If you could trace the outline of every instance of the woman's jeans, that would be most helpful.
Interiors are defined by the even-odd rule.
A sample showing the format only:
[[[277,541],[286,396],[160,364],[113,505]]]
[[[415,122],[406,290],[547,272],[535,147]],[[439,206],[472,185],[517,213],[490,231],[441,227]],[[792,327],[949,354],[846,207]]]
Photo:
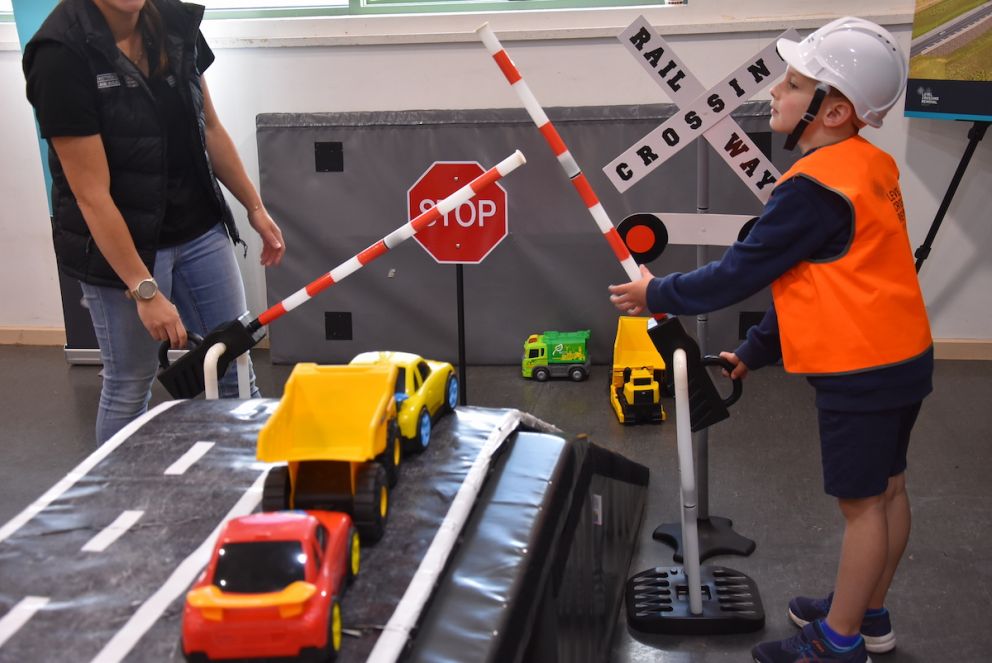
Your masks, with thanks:
[[[85,303],[89,310],[100,349],[103,366],[103,383],[96,425],[97,443],[101,443],[146,411],[157,370],[159,342],[154,340],[139,319],[135,303],[121,289],[81,283]],[[219,224],[205,234],[185,244],[160,250],[156,254],[154,276],[162,293],[176,305],[186,329],[204,336],[219,325],[238,318],[247,310],[245,292],[230,240],[223,225]],[[237,365],[233,362],[218,384],[221,397],[238,397]],[[251,369],[251,396],[259,396],[254,380],[254,373]]]

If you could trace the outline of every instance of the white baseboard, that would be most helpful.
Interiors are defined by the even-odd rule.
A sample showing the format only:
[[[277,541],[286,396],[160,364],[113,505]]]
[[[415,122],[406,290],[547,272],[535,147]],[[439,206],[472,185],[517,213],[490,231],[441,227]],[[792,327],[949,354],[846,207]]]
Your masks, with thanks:
[[[0,327],[0,345],[23,345],[64,347],[66,343],[66,333],[63,328],[47,327],[30,327],[24,328]]]
[[[984,339],[936,339],[934,342],[936,359],[953,360],[992,360],[992,340]]]

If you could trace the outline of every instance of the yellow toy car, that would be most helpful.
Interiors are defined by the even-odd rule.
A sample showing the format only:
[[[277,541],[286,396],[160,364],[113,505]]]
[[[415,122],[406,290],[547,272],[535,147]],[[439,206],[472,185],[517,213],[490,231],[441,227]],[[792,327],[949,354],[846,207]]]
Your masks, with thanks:
[[[372,351],[359,354],[350,361],[351,365],[393,365],[397,367],[396,395],[400,433],[405,442],[405,449],[411,451],[423,451],[429,444],[432,425],[436,418],[458,406],[459,384],[452,365],[446,362],[427,360],[413,353],[386,351]]]

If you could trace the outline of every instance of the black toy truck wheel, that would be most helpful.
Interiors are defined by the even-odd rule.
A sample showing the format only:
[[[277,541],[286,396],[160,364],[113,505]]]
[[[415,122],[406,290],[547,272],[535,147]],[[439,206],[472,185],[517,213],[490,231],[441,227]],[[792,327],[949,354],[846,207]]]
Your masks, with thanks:
[[[381,539],[388,516],[389,506],[389,497],[387,479],[385,469],[378,463],[366,463],[361,467],[356,478],[355,494],[353,500],[353,519],[360,535],[362,544],[366,545],[374,543]]]
[[[543,382],[548,381],[551,376],[550,371],[544,367],[540,367],[533,370],[532,375],[535,380],[539,382]]]
[[[402,457],[402,446],[398,426],[395,421],[389,423],[387,430],[387,443],[386,448],[380,455],[376,457],[376,461],[383,466],[385,470],[389,487],[392,488],[397,484],[399,476]]]
[[[583,367],[579,366],[574,366],[569,368],[569,375],[570,379],[576,382],[583,381],[587,376],[587,372]]]
[[[289,508],[289,491],[288,466],[277,466],[269,469],[264,482],[261,504],[262,511],[277,511]]]
[[[655,369],[653,373],[654,379],[659,385],[660,396],[665,397],[674,397],[674,385],[668,381],[668,376],[664,370],[660,369]]]

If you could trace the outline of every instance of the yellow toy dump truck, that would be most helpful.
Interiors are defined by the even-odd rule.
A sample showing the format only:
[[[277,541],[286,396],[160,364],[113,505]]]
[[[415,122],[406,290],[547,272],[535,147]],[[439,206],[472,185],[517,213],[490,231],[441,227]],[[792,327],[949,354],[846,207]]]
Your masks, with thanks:
[[[285,509],[317,509],[350,513],[364,543],[373,542],[381,538],[389,510],[389,488],[396,483],[402,454],[396,414],[395,389],[398,369],[392,365],[368,365],[322,366],[303,362],[295,367],[287,382],[281,402],[260,432],[257,447],[257,459],[266,462],[287,462],[286,466],[271,467],[263,488],[262,508],[266,511]]]
[[[619,318],[614,348],[610,384],[610,402],[620,422],[626,424],[645,422],[661,422],[667,417],[661,402],[661,397],[665,392],[665,364],[647,333],[647,318],[622,316]]]

